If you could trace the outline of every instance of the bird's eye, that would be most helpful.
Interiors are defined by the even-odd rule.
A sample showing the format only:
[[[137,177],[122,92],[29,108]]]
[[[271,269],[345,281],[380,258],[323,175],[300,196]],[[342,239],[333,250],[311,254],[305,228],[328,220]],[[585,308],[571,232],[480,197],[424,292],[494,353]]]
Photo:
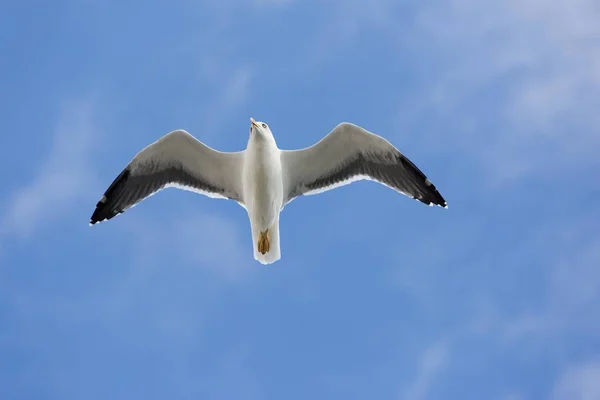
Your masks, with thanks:
[[[252,127],[250,127],[249,131],[250,129],[250,133],[252,133]]]
[[[267,128],[267,126],[264,122],[262,125],[263,128]]]

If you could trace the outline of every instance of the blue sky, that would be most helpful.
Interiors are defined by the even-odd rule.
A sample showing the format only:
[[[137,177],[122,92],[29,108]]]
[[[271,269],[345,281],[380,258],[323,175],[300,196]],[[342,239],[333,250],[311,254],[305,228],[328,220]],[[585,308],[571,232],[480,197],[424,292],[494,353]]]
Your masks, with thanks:
[[[600,73],[600,4],[591,0],[425,1],[325,1],[275,0],[162,2],[72,0],[51,2],[6,2],[0,15],[0,105],[3,184],[0,201],[0,399],[393,399],[588,400],[600,398],[600,243],[599,218]],[[429,208],[372,182],[361,182],[319,195],[301,198],[287,206],[281,218],[282,260],[267,267],[254,262],[248,218],[235,202],[218,201],[175,190],[164,191],[112,221],[90,228],[87,222],[100,195],[138,150],[171,130],[182,127],[212,147],[229,151],[245,149],[250,116],[269,123],[281,149],[310,146],[341,121],[351,121],[388,138],[429,176],[449,202],[449,209]]]

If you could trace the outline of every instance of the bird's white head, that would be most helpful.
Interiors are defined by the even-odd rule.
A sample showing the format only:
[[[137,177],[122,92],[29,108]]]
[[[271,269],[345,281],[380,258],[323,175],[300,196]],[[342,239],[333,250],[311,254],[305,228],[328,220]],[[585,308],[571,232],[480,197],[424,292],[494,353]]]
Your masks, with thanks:
[[[263,137],[266,138],[273,138],[272,133],[268,125],[264,122],[254,120],[251,116],[250,121],[251,122],[250,129],[250,137],[252,138],[253,136],[259,138]]]

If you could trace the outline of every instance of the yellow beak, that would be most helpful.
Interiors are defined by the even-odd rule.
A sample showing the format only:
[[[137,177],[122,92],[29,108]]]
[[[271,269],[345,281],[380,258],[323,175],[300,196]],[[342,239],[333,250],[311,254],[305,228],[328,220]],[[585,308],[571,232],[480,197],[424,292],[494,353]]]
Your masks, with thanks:
[[[258,123],[251,117],[250,120],[252,124],[253,125],[257,127],[259,127]]]

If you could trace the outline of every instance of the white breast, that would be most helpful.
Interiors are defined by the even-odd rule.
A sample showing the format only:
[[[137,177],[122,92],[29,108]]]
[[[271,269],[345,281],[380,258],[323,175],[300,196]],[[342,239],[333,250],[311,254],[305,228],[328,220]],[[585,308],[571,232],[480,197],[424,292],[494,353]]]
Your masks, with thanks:
[[[274,143],[258,139],[249,141],[244,164],[243,176],[244,186],[244,199],[251,220],[255,223],[259,229],[264,230],[273,224],[283,204],[283,189],[282,172],[280,158],[280,151]]]

